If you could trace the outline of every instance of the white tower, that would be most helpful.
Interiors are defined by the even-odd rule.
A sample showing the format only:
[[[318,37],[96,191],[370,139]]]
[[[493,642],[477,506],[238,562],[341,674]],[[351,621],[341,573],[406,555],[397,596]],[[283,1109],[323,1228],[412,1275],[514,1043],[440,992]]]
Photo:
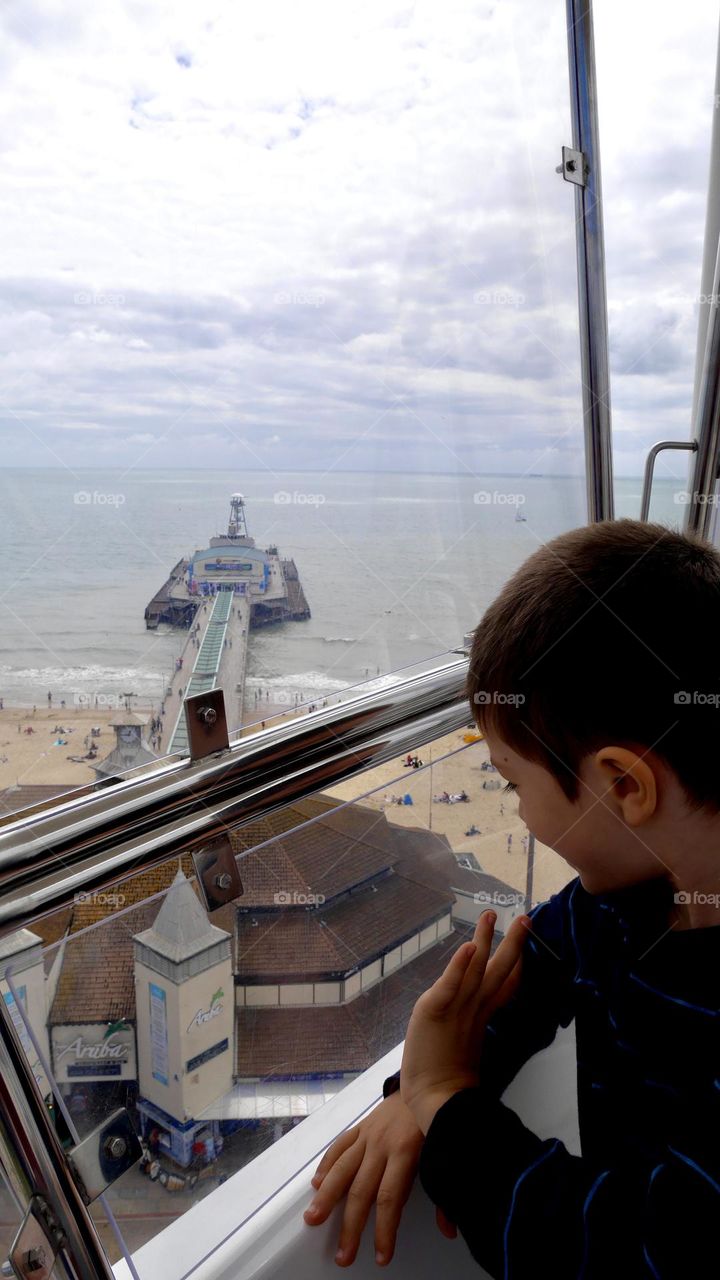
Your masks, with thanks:
[[[232,1087],[234,1059],[234,992],[230,934],[210,924],[206,912],[180,869],[151,928],[135,936],[135,968],[139,1090],[138,1107],[149,1123],[158,1123],[166,1128],[166,1147],[179,1163],[188,1164],[197,1130],[208,1126],[193,1119]]]
[[[231,494],[230,515],[228,527],[228,538],[248,538],[248,533],[245,512],[244,496],[239,493]]]

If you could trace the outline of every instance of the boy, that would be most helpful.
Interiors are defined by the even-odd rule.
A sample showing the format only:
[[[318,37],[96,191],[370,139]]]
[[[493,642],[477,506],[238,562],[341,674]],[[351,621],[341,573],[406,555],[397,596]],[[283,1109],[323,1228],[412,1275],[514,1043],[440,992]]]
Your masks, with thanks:
[[[488,963],[493,923],[487,912],[478,922],[474,942],[458,949],[440,980],[418,1000],[410,1021],[400,1077],[385,1081],[386,1101],[329,1148],[314,1178],[316,1211],[305,1220],[320,1223],[349,1188],[337,1261],[351,1263],[373,1202],[377,1202],[375,1237],[378,1261],[390,1261],[402,1209],[418,1166],[422,1185],[438,1207],[438,1223],[447,1236],[459,1228],[476,1259],[495,1277],[696,1278],[719,1270],[714,1226],[720,1209],[720,1059],[719,1012],[720,908],[720,555],[704,541],[655,525],[620,519],[573,530],[536,551],[511,579],[476,628],[466,689],[493,762],[519,796],[520,816],[541,842],[555,849],[578,873],[566,888],[515,924]],[[521,1065],[575,1019],[581,1157],[530,1132],[499,1099]]]

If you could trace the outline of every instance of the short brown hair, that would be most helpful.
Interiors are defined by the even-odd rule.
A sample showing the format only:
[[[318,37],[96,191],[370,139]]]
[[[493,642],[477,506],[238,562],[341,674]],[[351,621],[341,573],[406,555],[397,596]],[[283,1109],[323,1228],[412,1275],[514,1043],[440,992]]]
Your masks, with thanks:
[[[630,745],[653,751],[673,769],[691,804],[720,812],[720,554],[704,540],[655,524],[624,519],[596,523],[565,533],[539,548],[513,575],[483,617],[474,634],[466,690],[479,728],[494,730],[513,750],[550,770],[571,802],[579,797],[579,764],[585,756],[605,745]]]

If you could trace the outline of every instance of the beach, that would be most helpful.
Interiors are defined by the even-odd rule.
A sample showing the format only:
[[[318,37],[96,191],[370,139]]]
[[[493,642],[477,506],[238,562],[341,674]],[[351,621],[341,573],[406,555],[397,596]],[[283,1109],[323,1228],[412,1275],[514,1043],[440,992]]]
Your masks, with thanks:
[[[527,856],[522,840],[530,834],[517,813],[518,803],[516,796],[503,793],[504,780],[489,767],[489,751],[484,739],[467,745],[463,732],[454,732],[411,754],[417,754],[426,767],[419,769],[404,767],[405,756],[388,762],[328,790],[327,794],[344,801],[362,797],[361,804],[384,811],[389,822],[407,827],[420,827],[446,837],[455,855],[472,854],[483,870],[523,894],[526,886]],[[570,881],[577,874],[559,855],[535,840],[532,902],[544,901]],[[467,792],[470,800],[453,804],[432,801],[434,796]],[[412,805],[392,803],[392,795],[402,798],[409,793]],[[464,834],[473,824],[480,830],[480,835],[468,836]],[[483,783],[497,783],[501,784],[499,789],[483,789]]]
[[[68,757],[85,755],[89,749],[84,742],[86,737],[97,744],[97,760],[104,758],[115,747],[115,734],[109,723],[119,714],[116,709],[81,707],[50,708],[38,706],[34,714],[32,707],[5,707],[0,712],[0,791],[18,785],[82,786],[97,779],[89,761],[75,762]],[[90,739],[90,732],[93,727],[100,727],[100,736]]]
[[[455,855],[472,854],[482,870],[523,893],[526,887],[528,830],[518,816],[516,796],[503,794],[501,777],[489,767],[489,752],[484,740],[467,743],[462,732],[453,732],[416,752],[424,768],[405,767],[405,757],[396,758],[325,791],[339,801],[353,800],[385,813],[388,821],[407,827],[420,827],[446,837]],[[85,740],[94,726],[99,728],[97,760],[101,760],[115,747],[115,734],[109,723],[120,714],[116,709],[77,707],[61,709],[5,707],[0,713],[0,790],[19,785],[81,786],[96,780],[91,762],[70,759],[87,754]],[[543,901],[569,881],[575,873],[554,851],[535,841],[533,901]],[[307,715],[307,708],[287,708],[272,702],[245,709],[242,737],[260,731],[262,718],[266,727]],[[432,797],[465,792],[470,800],[453,804],[437,802]],[[136,712],[150,717],[150,708],[136,707]],[[393,802],[409,794],[412,804]],[[480,834],[464,834],[474,824]]]

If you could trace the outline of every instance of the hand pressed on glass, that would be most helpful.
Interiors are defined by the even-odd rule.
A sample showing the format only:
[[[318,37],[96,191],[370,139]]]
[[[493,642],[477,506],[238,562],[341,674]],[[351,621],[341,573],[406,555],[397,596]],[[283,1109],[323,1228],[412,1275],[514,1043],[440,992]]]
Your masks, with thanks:
[[[530,923],[527,916],[517,917],[493,957],[489,959],[496,915],[485,911],[478,921],[472,942],[458,948],[441,976],[416,1002],[407,1031],[400,1075],[400,1095],[424,1135],[438,1110],[455,1092],[478,1084],[482,1043],[485,1027],[495,1010],[512,998],[520,980],[522,949]]]
[[[526,930],[526,916],[516,921],[491,961],[487,964],[495,918],[480,918],[475,934],[478,945],[464,944],[454,955],[440,979],[417,1001],[408,1029],[401,1075],[401,1089],[380,1103],[366,1119],[340,1136],[325,1153],[311,1182],[317,1191],[304,1216],[309,1226],[324,1223],[336,1204],[347,1194],[336,1260],[343,1267],[353,1263],[372,1207],[376,1203],[375,1238],[376,1260],[384,1266],[393,1256],[400,1218],[416,1175],[424,1133],[402,1096],[404,1086],[424,1104],[426,1078],[448,1080],[448,1061],[453,1080],[469,1080],[471,1069],[476,1068],[484,1026],[493,1011],[512,996],[520,975],[520,953]],[[448,990],[457,983],[458,971],[463,992],[480,982],[482,991],[479,1003],[485,1018],[475,1029],[476,1040],[458,1072],[459,1043],[458,1029],[465,1026],[466,1016],[454,1016],[437,1025],[433,1008],[446,999]],[[457,1227],[437,1207],[436,1219],[439,1230],[448,1238],[457,1237]],[[416,1040],[428,1015],[433,1023],[427,1042],[433,1046],[429,1057]],[[459,1003],[457,997],[451,1004],[455,1012]],[[409,1065],[408,1087],[403,1082]]]

